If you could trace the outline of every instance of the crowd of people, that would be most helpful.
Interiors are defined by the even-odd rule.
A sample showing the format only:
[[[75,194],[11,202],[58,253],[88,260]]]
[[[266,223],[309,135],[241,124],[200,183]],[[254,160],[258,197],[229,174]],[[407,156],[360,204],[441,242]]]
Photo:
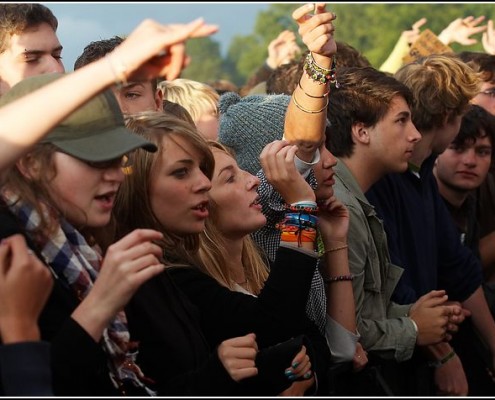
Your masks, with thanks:
[[[190,60],[185,42],[214,34],[219,28],[201,19],[168,26],[147,18],[126,37],[116,36],[87,44],[71,72],[67,74],[61,58],[63,47],[57,36],[58,20],[48,7],[38,3],[1,3],[0,14],[0,394],[4,396],[436,396],[491,396],[495,394],[495,172],[492,154],[495,137],[495,28],[482,17],[458,18],[435,37],[443,50],[425,55],[412,50],[425,18],[401,34],[388,60],[376,69],[356,48],[335,39],[336,16],[324,2],[295,6],[291,15],[298,32],[283,31],[268,45],[266,61],[241,88],[227,81],[202,82],[180,77]],[[484,52],[452,52],[448,45],[454,42],[467,45],[481,32]]]

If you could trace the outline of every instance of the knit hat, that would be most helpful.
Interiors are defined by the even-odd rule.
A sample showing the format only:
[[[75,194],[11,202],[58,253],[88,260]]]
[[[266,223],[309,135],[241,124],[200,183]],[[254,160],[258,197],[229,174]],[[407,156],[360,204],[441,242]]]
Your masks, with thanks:
[[[135,134],[126,128],[121,110],[111,88],[96,96],[79,108],[56,126],[50,132],[40,143],[51,143],[61,151],[84,161],[94,162],[109,161],[122,156],[137,148],[141,148],[153,152],[157,150],[156,145]],[[0,98],[0,107],[28,94],[66,75],[61,73],[53,73],[29,77],[19,82]]]
[[[236,154],[236,159],[240,168],[249,172],[255,176],[261,168],[259,157],[262,150],[269,142],[283,139],[285,116],[290,99],[290,96],[284,94],[270,95],[250,95],[243,97],[233,91],[222,95],[219,100],[220,119],[218,141],[234,150]]]

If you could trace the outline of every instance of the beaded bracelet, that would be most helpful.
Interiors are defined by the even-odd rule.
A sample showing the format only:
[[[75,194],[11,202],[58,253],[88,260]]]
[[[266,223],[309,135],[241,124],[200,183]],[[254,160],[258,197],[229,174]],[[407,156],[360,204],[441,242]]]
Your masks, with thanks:
[[[329,277],[325,276],[322,275],[322,276],[324,283],[328,284],[330,283],[344,281],[353,281],[354,277],[354,275],[350,274],[348,275],[341,275]]]
[[[332,64],[330,69],[324,68],[318,65],[315,61],[311,52],[308,52],[305,61],[303,68],[307,75],[314,81],[320,84],[324,84],[328,83],[335,84],[335,87],[339,87],[336,76],[336,69],[335,54],[332,58]]]

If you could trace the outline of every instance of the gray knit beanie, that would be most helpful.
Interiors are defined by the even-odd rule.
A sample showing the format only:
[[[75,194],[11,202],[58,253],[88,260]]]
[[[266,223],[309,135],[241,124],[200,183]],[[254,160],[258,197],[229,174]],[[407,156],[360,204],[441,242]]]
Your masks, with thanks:
[[[218,141],[234,150],[239,167],[255,175],[261,168],[259,156],[264,147],[269,143],[283,138],[285,117],[290,98],[290,96],[284,94],[270,95],[250,95],[243,97],[234,92],[229,92],[222,95],[219,100],[220,119]]]

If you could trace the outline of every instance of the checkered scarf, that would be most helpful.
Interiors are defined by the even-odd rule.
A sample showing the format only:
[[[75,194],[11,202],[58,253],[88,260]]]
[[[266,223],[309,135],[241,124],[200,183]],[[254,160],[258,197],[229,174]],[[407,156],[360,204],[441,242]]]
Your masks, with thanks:
[[[60,225],[57,231],[51,237],[42,239],[29,235],[39,248],[46,264],[50,266],[59,277],[63,276],[81,301],[85,298],[91,289],[98,275],[102,262],[101,249],[97,246],[91,247],[77,230],[63,218],[60,218]],[[103,349],[109,356],[109,365],[110,377],[114,386],[118,389],[123,381],[131,381],[135,386],[143,388],[150,395],[156,395],[156,393],[147,387],[143,381],[147,379],[135,362],[138,351],[136,342],[130,342],[130,336],[127,326],[127,320],[123,309],[113,319],[103,333]],[[10,209],[20,220],[24,225],[28,234],[40,224],[40,216],[32,207],[19,200],[15,195],[4,191],[3,196]]]
[[[262,211],[267,220],[265,226],[254,232],[251,236],[262,249],[271,261],[273,262],[280,244],[280,230],[276,229],[276,224],[283,220],[285,213],[285,202],[282,197],[268,181],[263,171],[264,170],[260,170],[257,175],[260,181],[257,191],[260,196],[260,202],[262,206]],[[318,266],[315,271],[311,285],[306,306],[306,313],[309,319],[313,321],[317,326],[322,334],[325,334],[326,318],[326,305],[327,301],[324,283],[321,275],[319,271],[320,265],[319,259]],[[312,168],[309,174],[305,179],[315,191],[317,182]],[[319,241],[321,239],[318,234]]]

